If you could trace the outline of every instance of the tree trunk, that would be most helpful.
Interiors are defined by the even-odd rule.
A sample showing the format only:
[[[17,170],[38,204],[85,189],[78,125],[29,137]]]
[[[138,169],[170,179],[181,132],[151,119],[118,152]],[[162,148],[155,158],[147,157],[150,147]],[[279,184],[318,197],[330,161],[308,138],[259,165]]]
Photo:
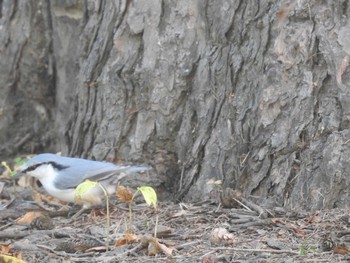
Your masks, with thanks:
[[[8,1],[2,3],[1,69],[3,117],[0,121],[1,139],[7,141],[8,152],[31,150],[34,140],[17,145],[18,137],[28,133],[34,138],[49,138],[56,142],[56,150],[74,156],[132,162],[146,162],[152,164],[159,175],[166,178],[168,187],[178,199],[190,201],[213,198],[215,184],[207,184],[211,179],[223,181],[222,187],[236,189],[260,204],[293,208],[315,209],[347,206],[350,181],[349,177],[350,101],[349,93],[350,27],[346,14],[350,11],[348,1],[267,1],[162,1],[158,0],[138,1],[50,1],[49,5],[44,1]],[[33,150],[47,149],[51,142],[44,139],[43,144],[36,145]],[[43,100],[29,100],[35,93]],[[47,127],[56,127],[53,135]],[[19,121],[18,116],[25,118],[27,122]],[[20,82],[17,75],[26,76]],[[40,109],[46,113],[43,119]],[[9,45],[10,37],[15,42]]]

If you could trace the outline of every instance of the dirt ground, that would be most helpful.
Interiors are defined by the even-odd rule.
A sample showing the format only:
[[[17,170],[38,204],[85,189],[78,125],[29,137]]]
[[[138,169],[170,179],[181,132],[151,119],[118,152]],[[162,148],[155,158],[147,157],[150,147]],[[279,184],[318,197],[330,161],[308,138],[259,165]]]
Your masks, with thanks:
[[[130,221],[130,212],[127,205],[114,200],[110,207],[110,226],[108,232],[106,209],[92,210],[72,220],[67,210],[52,202],[46,202],[42,205],[51,211],[46,211],[30,201],[15,201],[2,197],[2,206],[0,210],[0,254],[5,252],[20,257],[27,262],[201,262],[205,263],[222,262],[350,262],[348,251],[350,239],[350,221],[349,210],[337,209],[312,213],[306,212],[287,212],[280,208],[265,211],[264,215],[255,211],[246,206],[228,209],[217,204],[205,202],[193,204],[177,203],[159,203],[157,211],[141,202],[132,206],[132,221]],[[153,237],[157,225],[157,238]]]

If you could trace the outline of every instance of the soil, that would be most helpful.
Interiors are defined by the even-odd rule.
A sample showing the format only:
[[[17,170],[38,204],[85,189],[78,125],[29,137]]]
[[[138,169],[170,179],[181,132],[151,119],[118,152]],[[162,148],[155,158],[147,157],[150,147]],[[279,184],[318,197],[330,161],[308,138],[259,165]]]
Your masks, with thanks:
[[[350,220],[348,209],[338,209],[313,212],[287,212],[280,208],[265,211],[264,216],[244,205],[237,208],[223,208],[217,204],[205,202],[192,204],[162,202],[158,204],[157,210],[142,203],[132,205],[132,221],[130,221],[130,212],[127,205],[116,201],[112,201],[109,218],[106,214],[106,209],[90,210],[73,220],[67,209],[57,208],[53,211],[53,202],[41,204],[41,208],[32,202],[26,201],[11,202],[2,198],[4,204],[0,212],[0,245],[3,251],[6,246],[11,248],[9,254],[20,256],[27,262],[197,262],[209,263],[216,262],[349,262]],[[107,237],[107,218],[111,220]],[[157,227],[157,238],[153,237]]]

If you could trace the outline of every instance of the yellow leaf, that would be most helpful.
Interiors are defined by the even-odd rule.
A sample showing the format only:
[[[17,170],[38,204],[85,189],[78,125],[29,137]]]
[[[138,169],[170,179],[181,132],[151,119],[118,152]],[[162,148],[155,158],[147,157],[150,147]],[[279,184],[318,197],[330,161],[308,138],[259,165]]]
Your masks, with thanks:
[[[6,255],[2,254],[0,254],[0,262],[5,262],[5,263],[9,262],[14,263],[26,263],[25,261],[21,260],[21,259]]]
[[[137,188],[137,190],[141,192],[146,202],[149,206],[152,205],[153,205],[155,209],[157,205],[157,195],[155,191],[152,187],[146,186],[142,186]]]
[[[77,201],[81,200],[84,194],[89,190],[97,186],[98,184],[98,183],[93,181],[87,180],[85,180],[85,181],[77,186],[75,193],[75,200]]]

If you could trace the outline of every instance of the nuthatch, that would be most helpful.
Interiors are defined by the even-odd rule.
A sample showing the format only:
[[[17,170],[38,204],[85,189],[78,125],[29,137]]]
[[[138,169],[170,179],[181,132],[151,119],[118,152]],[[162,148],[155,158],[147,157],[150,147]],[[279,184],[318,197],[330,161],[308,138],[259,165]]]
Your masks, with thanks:
[[[77,199],[76,192],[77,186],[86,180],[97,182],[102,185],[109,195],[114,194],[119,180],[129,174],[148,170],[151,168],[144,166],[117,165],[112,163],[75,158],[65,157],[54,154],[44,153],[36,156],[32,158],[19,168],[19,172],[15,177],[25,174],[32,176],[38,179],[49,194],[58,199],[68,202],[82,204],[84,208],[76,214],[81,214],[86,209],[102,203],[104,193],[100,186],[97,185],[87,190],[81,197]]]

